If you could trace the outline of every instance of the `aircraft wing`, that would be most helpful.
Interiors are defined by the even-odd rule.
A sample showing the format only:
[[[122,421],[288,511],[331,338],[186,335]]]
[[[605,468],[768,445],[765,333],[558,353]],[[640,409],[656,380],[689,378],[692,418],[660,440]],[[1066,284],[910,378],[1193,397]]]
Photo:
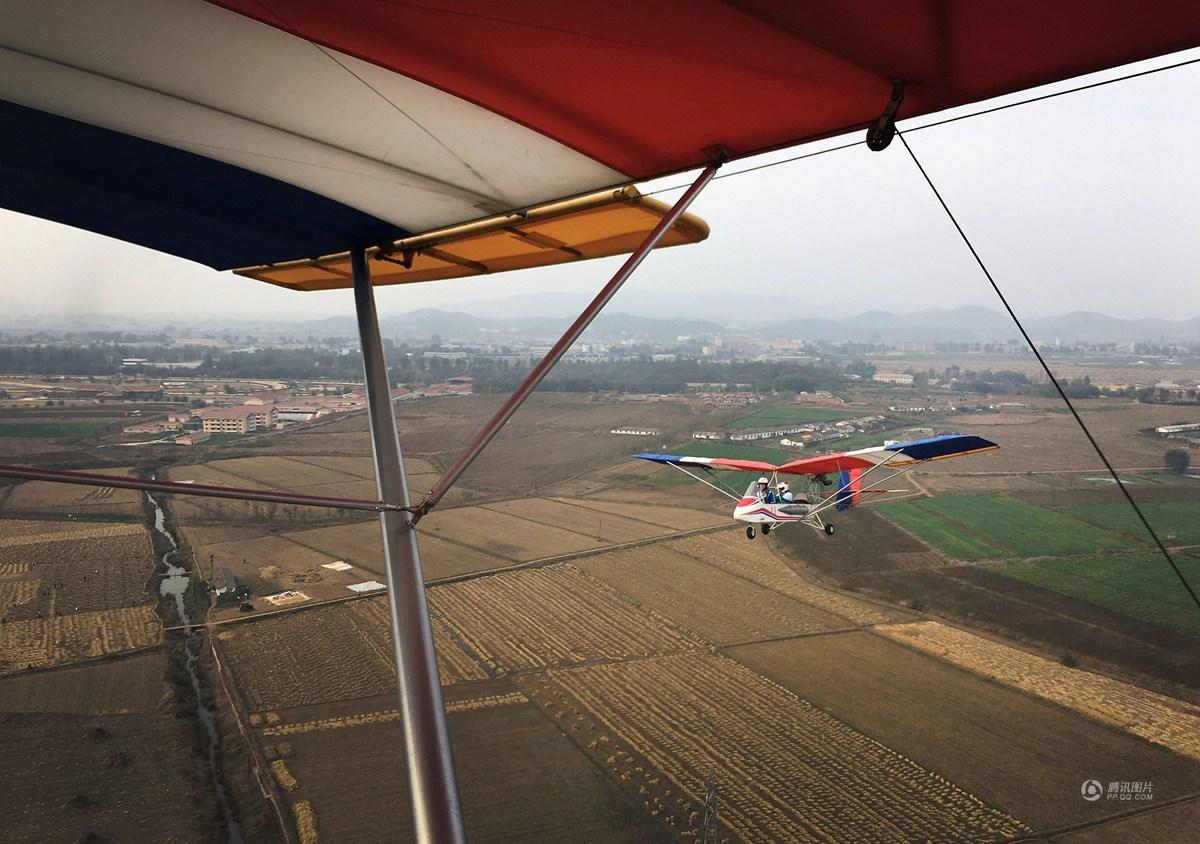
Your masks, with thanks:
[[[813,457],[790,462],[778,467],[777,471],[781,473],[803,475],[821,475],[857,469],[865,470],[886,462],[889,466],[900,467],[929,460],[943,459],[993,450],[1000,447],[995,443],[975,435],[947,434],[924,439]]]
[[[681,465],[688,465],[700,468],[753,472],[763,472],[770,473],[780,468],[772,464],[760,461],[727,458],[647,453],[632,454],[633,457],[659,463]]]

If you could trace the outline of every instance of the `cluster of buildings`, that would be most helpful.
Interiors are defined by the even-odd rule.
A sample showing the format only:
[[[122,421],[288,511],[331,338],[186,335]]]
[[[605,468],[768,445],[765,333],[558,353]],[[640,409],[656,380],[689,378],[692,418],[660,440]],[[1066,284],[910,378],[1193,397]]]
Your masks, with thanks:
[[[116,401],[157,400],[163,398],[163,388],[161,384],[145,383],[82,383],[43,388],[33,391],[31,399]]]
[[[184,445],[194,445],[216,434],[246,434],[258,431],[280,429],[289,424],[308,422],[327,415],[365,410],[367,397],[359,391],[341,394],[293,396],[287,389],[256,392],[239,405],[203,408],[189,412],[171,413],[167,417],[139,422],[127,426],[122,430],[127,434],[161,434],[181,432],[172,442]],[[412,388],[401,386],[391,390],[392,402],[410,401],[427,397],[472,395],[475,380],[468,376],[455,376],[437,384]]]
[[[1183,440],[1193,445],[1200,442],[1200,423],[1188,423],[1186,424],[1181,424],[1162,426],[1155,428],[1156,433],[1168,439],[1179,440]]]
[[[649,428],[625,427],[620,428],[615,428],[610,431],[611,434],[633,436],[660,436],[661,430]]]
[[[886,427],[887,417],[880,415],[867,415],[861,417],[832,421],[816,422],[751,430],[742,430],[725,433],[709,431],[697,431],[692,433],[692,439],[724,441],[740,443],[779,439],[782,446],[792,448],[802,448],[819,443],[847,438],[857,433],[864,433]]]
[[[907,373],[875,373],[872,377],[872,382],[901,386],[912,386],[914,381],[914,375]]]
[[[760,400],[758,396],[748,393],[706,393],[698,395],[705,405],[719,410],[746,407],[756,403]]]
[[[888,407],[889,411],[895,413],[950,413],[957,412],[959,408],[952,405],[893,405]]]

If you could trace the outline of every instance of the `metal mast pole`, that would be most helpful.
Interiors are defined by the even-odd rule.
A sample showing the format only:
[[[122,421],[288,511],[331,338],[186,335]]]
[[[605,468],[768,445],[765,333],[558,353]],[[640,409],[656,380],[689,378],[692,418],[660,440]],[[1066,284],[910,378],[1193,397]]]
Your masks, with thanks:
[[[414,526],[409,512],[389,510],[380,513],[390,604],[390,618],[396,663],[410,794],[416,839],[424,844],[465,844],[460,804],[446,724],[437,664]],[[351,250],[356,311],[364,364],[369,421],[379,496],[382,501],[406,507],[410,505],[365,249]]]

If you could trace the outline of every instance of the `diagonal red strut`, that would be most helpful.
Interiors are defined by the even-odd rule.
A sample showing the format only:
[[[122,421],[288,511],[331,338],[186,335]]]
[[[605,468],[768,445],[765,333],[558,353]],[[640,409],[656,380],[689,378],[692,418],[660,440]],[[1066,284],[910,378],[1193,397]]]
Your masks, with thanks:
[[[704,169],[688,189],[648,235],[636,251],[629,256],[612,278],[470,443],[455,463],[443,475],[418,506],[412,508],[414,524],[435,506],[507,422],[565,353],[577,340],[600,312],[707,184],[711,181],[724,160],[724,156]]]

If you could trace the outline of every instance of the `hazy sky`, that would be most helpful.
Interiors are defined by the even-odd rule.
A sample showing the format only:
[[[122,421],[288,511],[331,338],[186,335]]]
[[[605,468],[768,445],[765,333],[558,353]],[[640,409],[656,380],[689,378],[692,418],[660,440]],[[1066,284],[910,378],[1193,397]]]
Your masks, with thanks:
[[[1084,308],[1129,317],[1190,318],[1200,313],[1200,154],[1195,146],[1200,135],[1200,65],[1193,65],[913,133],[910,143],[1020,314],[1051,315]],[[876,308],[900,312],[974,304],[997,307],[993,295],[898,140],[882,154],[859,147],[714,181],[691,208],[712,226],[708,242],[652,254],[611,307],[618,310],[642,291],[677,292],[690,298],[709,292],[745,291],[746,314],[761,311],[773,319],[820,315],[845,316]],[[349,291],[294,293],[214,271],[193,263],[38,219],[0,210],[0,306],[144,315],[183,314],[211,316],[275,315],[283,319],[351,314],[354,306]],[[425,307],[455,308],[473,301],[546,291],[593,292],[603,284],[620,260],[606,260],[492,277],[378,289],[379,308],[385,315]],[[842,139],[730,164],[725,173],[846,141]],[[1139,69],[1200,57],[1198,49],[1135,67]],[[677,177],[640,187],[652,190],[688,181]],[[903,131],[934,121],[929,117],[900,123]],[[659,194],[670,201],[682,191]]]

